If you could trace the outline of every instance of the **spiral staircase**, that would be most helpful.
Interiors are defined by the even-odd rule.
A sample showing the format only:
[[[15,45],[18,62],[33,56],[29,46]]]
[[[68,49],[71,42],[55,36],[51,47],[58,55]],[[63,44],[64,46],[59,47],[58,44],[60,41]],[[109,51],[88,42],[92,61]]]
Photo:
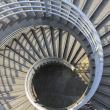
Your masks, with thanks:
[[[110,44],[110,0],[0,0],[0,110],[110,110]]]

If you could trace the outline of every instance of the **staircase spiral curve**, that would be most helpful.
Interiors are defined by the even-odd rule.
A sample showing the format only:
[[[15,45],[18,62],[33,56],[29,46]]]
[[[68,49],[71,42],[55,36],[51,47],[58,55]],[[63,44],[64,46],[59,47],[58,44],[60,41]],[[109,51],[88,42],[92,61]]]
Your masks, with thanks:
[[[0,3],[0,110],[110,110],[110,72],[109,74],[110,66],[110,27],[110,0],[44,0],[1,0]]]

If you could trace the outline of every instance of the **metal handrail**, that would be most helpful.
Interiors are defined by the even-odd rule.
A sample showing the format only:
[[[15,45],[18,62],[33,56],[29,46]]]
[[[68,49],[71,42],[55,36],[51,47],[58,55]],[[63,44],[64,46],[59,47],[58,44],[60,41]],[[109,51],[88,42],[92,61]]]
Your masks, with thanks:
[[[67,15],[63,12],[61,11],[67,11],[68,13],[68,10],[65,10],[58,6],[52,5],[53,4],[49,5],[51,4],[47,5],[49,6],[56,7],[54,8],[54,9],[53,9],[48,7],[48,9],[51,14],[54,14],[63,18],[67,20],[75,25],[76,25],[77,29],[78,27],[82,33],[86,36],[88,36],[89,33],[89,37],[87,37],[88,40],[90,36],[92,41],[91,43],[94,43],[92,44],[93,46],[95,42],[96,43],[93,38],[93,36],[91,36],[92,30],[91,32],[90,27],[87,23],[83,22],[86,20],[82,18],[80,14],[80,16],[76,17],[76,15],[73,16],[73,13],[66,17],[64,16]],[[0,20],[2,20],[7,17],[20,13],[33,12],[42,12],[46,13],[47,10],[46,9],[47,7],[43,6],[35,6],[31,4],[31,6],[28,6],[26,3],[39,3],[41,5],[45,5],[45,4],[44,2],[32,1],[26,1],[28,2],[24,1],[22,1],[18,2],[10,3],[0,7],[1,8],[8,6],[10,7],[10,5],[20,4],[24,5],[26,4],[26,6],[20,6],[8,9],[0,12],[1,17],[2,16],[4,12],[5,13],[9,11],[12,11],[17,9],[30,8],[41,8],[40,10],[36,9],[33,9],[29,10],[31,9],[21,10],[22,11],[17,10],[16,12],[12,13],[10,13],[0,18]],[[82,23],[82,25],[79,24],[76,19],[75,21],[74,18],[78,19],[77,18],[79,17],[80,20],[78,20],[80,23]],[[81,26],[84,25],[89,28],[82,29],[84,28]],[[92,48],[95,49],[97,52],[97,48]],[[60,10],[56,9],[55,9],[56,8],[60,8],[58,9]],[[56,11],[56,13],[54,12],[51,11]],[[53,3],[53,0],[49,0],[52,1]],[[77,10],[75,14],[74,12],[75,15],[77,12]],[[56,2],[55,0],[54,3]]]

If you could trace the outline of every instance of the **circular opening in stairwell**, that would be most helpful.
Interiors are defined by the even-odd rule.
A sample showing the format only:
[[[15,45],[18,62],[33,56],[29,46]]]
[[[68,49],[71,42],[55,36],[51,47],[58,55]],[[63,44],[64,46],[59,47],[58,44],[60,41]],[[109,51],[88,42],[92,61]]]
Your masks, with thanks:
[[[40,61],[40,64],[36,64],[32,67],[34,68],[33,70],[31,69],[27,77],[26,84],[26,89],[27,95],[32,104],[34,104],[38,110],[40,106],[46,108],[58,109],[59,108],[65,108],[71,105],[81,98],[81,97],[85,91],[88,85],[84,83],[77,73],[75,72],[75,68],[71,66],[71,65],[66,62],[60,61],[53,61],[49,60],[51,61],[44,61],[41,63]]]

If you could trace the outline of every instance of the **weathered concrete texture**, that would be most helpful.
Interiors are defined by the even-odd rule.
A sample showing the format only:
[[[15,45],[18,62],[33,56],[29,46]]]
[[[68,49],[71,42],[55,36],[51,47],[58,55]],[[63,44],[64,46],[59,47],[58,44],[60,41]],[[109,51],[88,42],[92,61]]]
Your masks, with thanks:
[[[77,74],[73,71],[64,65],[56,63],[50,63],[40,67],[37,71],[36,69],[36,73],[33,78],[33,82],[35,91],[37,94],[39,100],[38,103],[40,103],[46,106],[56,108],[63,108],[68,106],[75,102],[78,98],[79,99],[85,90],[87,86],[88,85],[85,85],[83,81],[79,78],[78,74]]]

